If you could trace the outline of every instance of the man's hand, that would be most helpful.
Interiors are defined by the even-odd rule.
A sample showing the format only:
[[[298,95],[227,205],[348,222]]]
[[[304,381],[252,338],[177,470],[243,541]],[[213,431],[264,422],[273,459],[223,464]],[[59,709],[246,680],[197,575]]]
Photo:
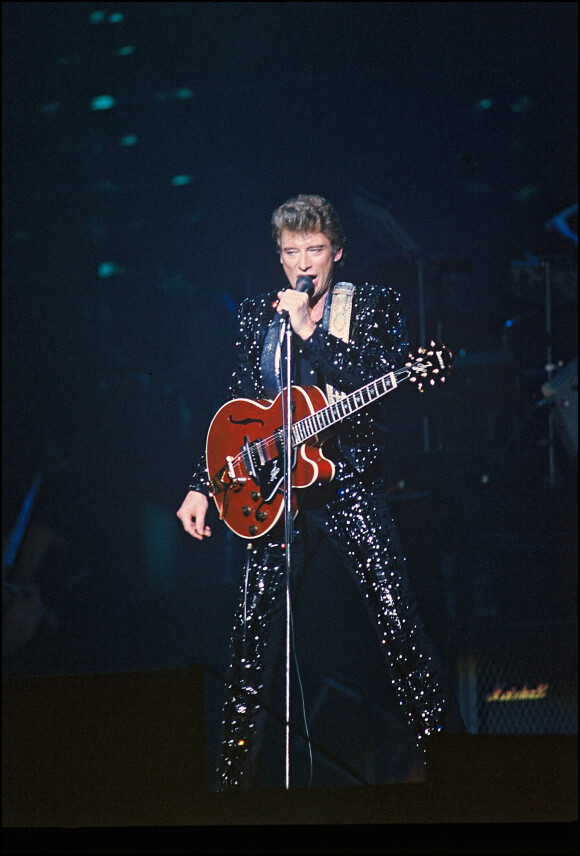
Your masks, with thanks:
[[[206,515],[209,503],[207,497],[203,494],[193,490],[188,492],[181,506],[176,513],[177,517],[181,520],[184,530],[196,539],[201,540],[205,537],[211,536],[211,528],[205,524]]]
[[[288,289],[278,292],[278,300],[277,311],[280,315],[284,311],[288,312],[292,328],[297,335],[304,341],[311,337],[316,329],[316,325],[311,317],[308,294],[291,289]]]

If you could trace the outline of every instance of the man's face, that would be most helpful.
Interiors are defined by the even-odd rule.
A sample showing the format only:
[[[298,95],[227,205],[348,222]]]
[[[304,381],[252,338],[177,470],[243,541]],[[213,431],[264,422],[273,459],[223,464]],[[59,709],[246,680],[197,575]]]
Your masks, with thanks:
[[[280,241],[280,260],[291,287],[295,288],[298,278],[305,275],[313,278],[314,290],[314,298],[321,297],[326,293],[331,285],[334,265],[342,256],[342,249],[333,254],[331,243],[328,237],[321,233],[302,233],[294,232],[284,229],[281,234]]]

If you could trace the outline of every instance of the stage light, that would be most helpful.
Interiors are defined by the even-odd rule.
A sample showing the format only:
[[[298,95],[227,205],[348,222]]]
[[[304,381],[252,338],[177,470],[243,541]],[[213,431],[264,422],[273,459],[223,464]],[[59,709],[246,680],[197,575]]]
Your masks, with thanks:
[[[120,275],[124,273],[124,269],[113,262],[102,262],[98,267],[98,276],[101,278],[109,278],[113,276]]]
[[[174,186],[182,186],[190,184],[192,181],[192,177],[189,175],[179,175],[171,177],[171,184]]]
[[[99,110],[104,110],[111,109],[116,104],[114,97],[110,95],[100,95],[93,98],[91,102],[91,109],[96,111]]]

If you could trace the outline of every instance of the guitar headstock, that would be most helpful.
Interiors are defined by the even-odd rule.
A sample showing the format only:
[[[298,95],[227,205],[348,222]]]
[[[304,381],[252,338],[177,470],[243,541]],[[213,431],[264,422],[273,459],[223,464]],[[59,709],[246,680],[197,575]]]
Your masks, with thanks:
[[[409,354],[409,359],[404,366],[412,371],[409,380],[417,385],[418,390],[423,392],[426,385],[434,386],[437,382],[444,382],[446,378],[451,372],[453,363],[453,354],[445,345],[431,341],[429,348],[419,347],[417,355]]]

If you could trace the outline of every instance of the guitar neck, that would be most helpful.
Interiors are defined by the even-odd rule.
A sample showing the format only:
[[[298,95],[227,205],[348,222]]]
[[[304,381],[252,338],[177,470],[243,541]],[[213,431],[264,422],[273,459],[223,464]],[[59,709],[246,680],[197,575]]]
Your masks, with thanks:
[[[395,372],[391,372],[353,392],[340,398],[335,402],[296,422],[292,427],[292,446],[297,446],[326,430],[343,419],[375,402],[393,390],[403,381],[409,378],[413,372],[408,368],[403,368]]]

